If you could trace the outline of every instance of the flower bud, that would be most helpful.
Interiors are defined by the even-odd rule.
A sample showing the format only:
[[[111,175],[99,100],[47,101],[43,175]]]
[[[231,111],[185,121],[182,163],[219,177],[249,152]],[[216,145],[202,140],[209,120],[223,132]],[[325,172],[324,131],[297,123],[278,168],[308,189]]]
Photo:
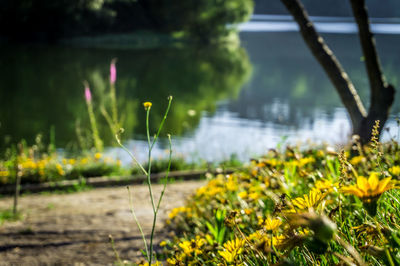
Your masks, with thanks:
[[[334,223],[325,216],[318,216],[317,218],[310,220],[310,227],[314,232],[316,240],[317,239],[323,242],[327,242],[331,240],[333,237],[336,231],[336,224]]]

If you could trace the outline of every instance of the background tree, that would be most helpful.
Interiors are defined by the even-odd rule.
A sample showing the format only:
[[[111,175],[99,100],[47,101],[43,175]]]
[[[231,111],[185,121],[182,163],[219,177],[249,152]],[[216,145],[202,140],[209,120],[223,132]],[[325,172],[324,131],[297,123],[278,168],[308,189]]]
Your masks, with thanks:
[[[230,29],[229,25],[235,24],[246,21],[252,13],[254,6],[253,0],[217,0],[213,1],[205,0],[189,0],[185,1],[179,0],[138,0],[146,11],[146,13],[154,24],[163,29],[169,32],[178,31],[182,31],[190,38],[206,42],[217,37],[226,35]]]
[[[112,20],[113,14],[111,10],[103,8],[104,0],[78,0],[74,1],[66,0],[22,0],[18,1],[10,0],[0,0],[0,30],[1,34],[17,40],[29,40],[33,39],[40,40],[55,40],[67,34],[72,34],[76,32],[85,33],[101,30],[105,31]]]
[[[108,33],[131,32],[138,30],[147,30],[171,34],[175,32],[183,32],[187,38],[207,42],[230,33],[230,25],[242,22],[249,18],[253,10],[254,5],[253,0],[217,0],[213,1],[205,0],[190,0],[184,1],[176,0],[72,0],[0,0],[0,35],[21,40],[56,40],[63,37]]]
[[[380,120],[380,132],[388,118],[390,109],[393,103],[394,99],[395,90],[393,86],[387,83],[383,74],[376,50],[374,38],[369,25],[369,20],[365,0],[350,0],[351,5],[354,17],[358,26],[360,40],[363,53],[370,86],[370,106],[367,112],[354,86],[349,77],[331,50],[327,45],[322,37],[318,34],[309,18],[307,13],[303,6],[299,0],[281,0],[298,24],[303,38],[313,54],[325,71],[336,89],[343,103],[349,114],[352,124],[353,130],[353,134],[359,135],[362,143],[368,142],[371,137],[372,128],[376,120]]]

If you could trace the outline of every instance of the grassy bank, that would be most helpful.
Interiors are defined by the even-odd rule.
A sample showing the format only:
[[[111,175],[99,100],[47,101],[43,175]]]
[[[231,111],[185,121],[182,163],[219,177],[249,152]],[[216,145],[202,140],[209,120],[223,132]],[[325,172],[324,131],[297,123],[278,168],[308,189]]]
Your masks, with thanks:
[[[394,141],[381,145],[375,140],[370,146],[363,148],[359,145],[344,151],[335,151],[328,147],[317,149],[301,150],[289,147],[281,153],[273,149],[265,156],[251,162],[245,169],[229,175],[218,175],[211,178],[206,186],[199,189],[187,202],[185,206],[172,210],[167,221],[169,227],[176,235],[161,243],[168,265],[323,265],[400,265],[400,207],[399,196],[400,160],[400,148],[398,143]]]

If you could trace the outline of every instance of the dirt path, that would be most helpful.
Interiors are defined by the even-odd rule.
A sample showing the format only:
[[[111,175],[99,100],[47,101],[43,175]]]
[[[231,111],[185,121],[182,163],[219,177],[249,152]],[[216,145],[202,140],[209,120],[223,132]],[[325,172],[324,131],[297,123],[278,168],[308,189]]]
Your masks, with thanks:
[[[30,195],[22,197],[19,205],[24,217],[23,221],[7,222],[0,227],[0,265],[108,265],[115,262],[115,257],[107,236],[111,234],[115,240],[115,246],[123,260],[137,261],[140,255],[139,249],[144,246],[129,209],[129,201],[126,187],[113,188],[95,189],[90,191],[61,195]],[[172,208],[182,206],[186,197],[192,193],[197,188],[206,183],[202,181],[187,181],[168,185],[161,207],[159,219],[157,225],[159,235],[168,213]],[[131,188],[135,210],[138,218],[141,222],[145,233],[149,235],[152,218],[151,206],[147,186],[139,185]],[[2,198],[0,202],[0,209],[10,208],[12,202],[12,198]],[[161,190],[161,185],[154,185],[154,193],[158,196]]]

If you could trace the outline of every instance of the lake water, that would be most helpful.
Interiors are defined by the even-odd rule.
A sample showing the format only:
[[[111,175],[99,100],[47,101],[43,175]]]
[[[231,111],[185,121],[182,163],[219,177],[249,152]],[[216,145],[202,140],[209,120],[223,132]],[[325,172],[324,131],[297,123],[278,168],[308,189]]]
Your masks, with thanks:
[[[326,142],[334,145],[346,142],[350,132],[350,122],[335,90],[322,70],[305,45],[293,21],[288,16],[275,16],[255,15],[251,21],[240,26],[241,47],[148,47],[142,43],[90,47],[29,45],[21,46],[3,46],[0,52],[0,147],[4,148],[10,142],[22,139],[32,142],[37,134],[41,133],[45,141],[49,140],[50,131],[54,132],[57,146],[77,149],[77,130],[83,137],[88,135],[89,125],[83,93],[83,80],[87,80],[92,88],[95,112],[99,106],[108,90],[108,67],[111,59],[116,58],[118,75],[116,84],[121,116],[125,117],[125,144],[143,161],[146,157],[146,143],[144,139],[145,113],[140,103],[152,100],[151,123],[153,132],[160,120],[167,103],[167,95],[174,95],[174,101],[163,133],[172,133],[174,152],[188,159],[223,160],[236,153],[242,161],[261,154],[281,143],[311,142],[316,143]],[[316,25],[349,74],[365,103],[368,104],[368,85],[354,23],[348,18],[314,18]],[[387,80],[400,88],[400,23],[395,19],[373,19],[373,29],[376,33],[378,50]],[[400,116],[399,92],[392,109],[391,119],[386,123],[391,133],[385,132],[384,140],[397,135],[398,131],[394,118]],[[110,147],[113,141],[104,120],[99,114],[98,120],[101,136]],[[130,160],[121,149],[109,147],[106,152],[118,157],[126,163]],[[154,152],[155,157],[166,156],[167,141],[162,140]]]

